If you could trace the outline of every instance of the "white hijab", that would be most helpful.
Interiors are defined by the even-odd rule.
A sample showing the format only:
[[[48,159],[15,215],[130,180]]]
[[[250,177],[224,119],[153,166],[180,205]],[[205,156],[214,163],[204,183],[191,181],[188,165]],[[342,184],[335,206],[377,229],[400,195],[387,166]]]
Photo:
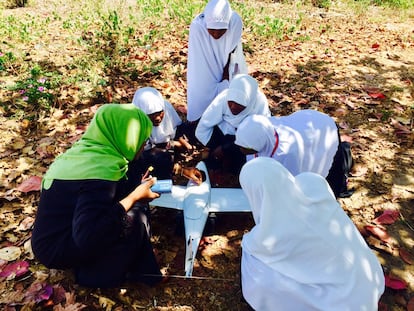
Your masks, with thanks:
[[[318,111],[317,110],[301,110],[287,116],[274,117],[268,118],[257,115],[246,118],[240,125],[237,130],[235,144],[243,147],[252,149],[257,151],[256,156],[263,157],[272,157],[281,163],[294,175],[307,171],[317,173],[326,178],[332,165],[334,157],[338,148],[339,144],[338,130],[335,121],[327,115]]]
[[[267,157],[260,157],[247,162],[243,167],[240,174],[240,183],[251,206],[255,225],[249,233],[245,234],[242,240],[242,284],[243,294],[251,306],[257,310],[375,310],[380,296],[384,289],[384,278],[381,266],[355,226],[340,206],[325,179],[318,174],[307,172],[295,177],[279,162]]]
[[[138,108],[148,115],[158,112],[164,111],[164,117],[159,126],[153,126],[153,128],[149,140],[145,149],[147,149],[156,144],[169,142],[169,141],[174,139],[177,126],[183,122],[172,105],[164,99],[160,92],[154,88],[150,87],[144,87],[137,90],[134,95],[132,103]]]
[[[210,139],[215,125],[218,125],[223,134],[227,134],[234,135],[239,124],[248,116],[254,114],[263,115],[270,118],[270,112],[268,102],[266,97],[259,89],[257,81],[252,77],[246,74],[238,74],[230,83],[229,88],[218,95],[213,101],[203,114],[196,129],[196,137],[202,144],[206,145]],[[228,105],[228,101],[233,101],[245,107],[247,107],[237,115],[233,115]]]
[[[188,49],[187,74],[187,120],[192,121],[198,120],[202,114],[216,96],[222,91],[228,87],[229,83],[227,80],[221,81],[223,73],[223,69],[227,62],[229,55],[241,41],[242,29],[243,25],[240,16],[232,10],[227,0],[210,0],[207,4],[203,13],[199,14],[192,22],[190,26]],[[227,29],[222,37],[216,40],[208,32],[207,28],[214,29]]]

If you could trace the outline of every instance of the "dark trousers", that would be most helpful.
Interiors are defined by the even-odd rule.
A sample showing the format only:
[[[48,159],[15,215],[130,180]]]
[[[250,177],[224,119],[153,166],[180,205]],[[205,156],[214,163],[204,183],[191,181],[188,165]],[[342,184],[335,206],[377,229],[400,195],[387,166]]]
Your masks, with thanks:
[[[347,197],[353,194],[353,190],[348,189],[347,185],[348,181],[349,173],[353,165],[353,161],[351,151],[351,147],[349,142],[340,142],[331,167],[328,175],[326,179],[334,193],[336,198],[341,197]]]
[[[88,264],[83,264],[75,268],[75,273],[76,281],[79,285],[89,287],[119,287],[125,282],[138,282],[153,285],[161,281],[162,277],[153,250],[149,237],[150,233],[149,224],[148,213],[145,206],[136,204],[127,214],[127,224],[125,228],[124,235],[118,243],[106,251],[104,256],[96,258]]]

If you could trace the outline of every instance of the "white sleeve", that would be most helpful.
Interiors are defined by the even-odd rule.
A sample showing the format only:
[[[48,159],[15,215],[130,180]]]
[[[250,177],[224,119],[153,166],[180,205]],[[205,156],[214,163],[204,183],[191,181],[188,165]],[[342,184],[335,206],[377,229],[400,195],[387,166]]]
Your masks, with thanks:
[[[213,132],[213,128],[221,122],[223,121],[223,111],[227,104],[227,90],[225,90],[216,97],[213,101],[208,107],[201,117],[196,129],[195,134],[198,140],[205,146],[209,141]]]

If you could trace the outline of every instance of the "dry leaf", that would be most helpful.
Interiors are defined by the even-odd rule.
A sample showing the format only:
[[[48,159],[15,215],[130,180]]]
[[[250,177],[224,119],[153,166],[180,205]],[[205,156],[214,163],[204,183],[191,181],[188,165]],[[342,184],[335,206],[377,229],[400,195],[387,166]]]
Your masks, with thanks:
[[[50,299],[53,293],[53,288],[50,284],[34,282],[30,286],[25,292],[25,301],[28,302],[34,301],[34,302],[38,303],[42,301]]]
[[[391,238],[390,237],[385,229],[382,229],[378,227],[369,225],[366,225],[364,228],[382,241],[388,243],[389,243]]]
[[[7,261],[11,261],[15,260],[19,258],[21,254],[21,251],[19,247],[15,246],[9,246],[0,249],[0,259],[2,259]]]
[[[34,218],[30,216],[28,216],[21,222],[17,228],[17,230],[21,231],[25,231],[31,229],[31,226],[32,228],[34,222]]]
[[[398,249],[394,249],[392,246],[387,243],[385,243],[372,236],[370,236],[366,238],[366,242],[372,247],[377,248],[375,249],[381,250],[389,254],[394,256],[398,256]]]
[[[32,191],[40,191],[41,187],[42,177],[36,176],[31,176],[30,178],[26,180],[15,189],[17,190],[26,193]]]
[[[0,277],[4,277],[10,280],[23,275],[27,273],[29,270],[29,263],[26,261],[16,261],[18,262],[14,262],[7,265],[2,269],[0,273]]]
[[[400,215],[399,211],[395,210],[385,210],[382,214],[373,220],[374,223],[377,224],[393,224],[400,216]]]
[[[382,93],[368,93],[369,96],[374,99],[384,99],[387,97]]]
[[[412,254],[405,249],[404,248],[400,248],[399,251],[399,255],[403,260],[405,262],[410,265],[412,265],[414,262],[414,258]]]
[[[403,280],[397,277],[388,275],[385,275],[385,286],[393,289],[398,290],[406,289],[407,287],[407,283]]]

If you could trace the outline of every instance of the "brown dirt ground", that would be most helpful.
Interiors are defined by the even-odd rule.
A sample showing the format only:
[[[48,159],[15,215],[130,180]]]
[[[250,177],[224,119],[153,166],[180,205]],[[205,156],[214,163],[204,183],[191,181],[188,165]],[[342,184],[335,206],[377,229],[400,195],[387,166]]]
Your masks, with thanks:
[[[414,268],[413,264],[414,228],[413,119],[414,97],[414,15],[399,16],[377,8],[358,14],[338,5],[329,10],[300,8],[304,11],[301,30],[294,36],[309,36],[310,40],[294,40],[292,36],[280,41],[270,42],[258,41],[246,30],[244,42],[249,51],[246,56],[252,73],[267,96],[274,114],[283,115],[303,108],[314,108],[328,113],[338,121],[343,138],[351,141],[356,165],[349,185],[357,190],[350,198],[339,200],[344,209],[363,233],[387,273],[406,281],[407,287],[404,291],[387,288],[382,298],[382,307],[388,310],[407,310],[408,301],[414,297]],[[62,285],[66,291],[76,294],[76,301],[86,305],[86,310],[248,310],[242,299],[239,282],[240,244],[242,235],[252,227],[253,222],[249,214],[218,215],[215,232],[206,234],[200,248],[192,279],[183,279],[184,239],[175,234],[175,211],[153,207],[153,225],[154,243],[161,264],[173,277],[156,288],[132,286],[125,289],[104,290],[79,288],[74,282],[70,272],[43,270],[25,248],[31,232],[21,227],[22,222],[35,216],[38,192],[20,193],[11,191],[29,176],[42,174],[55,155],[64,150],[82,131],[93,113],[92,104],[100,103],[100,98],[85,105],[74,104],[66,109],[56,109],[53,115],[44,116],[35,131],[22,121],[9,118],[3,109],[0,115],[0,167],[2,171],[0,224],[2,223],[0,246],[17,245],[22,247],[23,252],[20,258],[30,260],[31,274],[20,280],[3,280],[0,284],[0,303],[19,302],[18,290],[29,287],[40,270],[46,273],[48,282]],[[383,226],[390,238],[385,242],[367,233],[363,226],[372,224],[373,219],[388,209],[398,210],[401,216],[395,223]],[[150,81],[156,86],[160,87],[178,109],[185,101],[185,77],[178,77],[175,86],[166,86],[162,75]],[[112,81],[112,92],[125,101],[130,100],[137,85],[150,80],[126,81],[119,77]],[[185,65],[185,58],[173,48],[185,49],[186,43],[183,38],[172,38],[162,43],[169,46],[171,59]],[[49,306],[17,303],[14,308],[24,310],[53,310],[49,300]],[[258,2],[268,9],[291,12],[292,7],[286,7],[274,2]],[[55,35],[55,46],[65,46],[64,36]],[[399,253],[402,248],[411,253],[403,259]],[[48,57],[58,56],[57,49],[49,52]],[[378,93],[385,94],[385,99],[374,99]],[[111,307],[102,307],[104,299],[108,302]],[[32,52],[32,57],[46,57]],[[39,151],[49,154],[39,158]],[[8,95],[0,92],[2,101]],[[7,83],[1,76],[0,82]]]

